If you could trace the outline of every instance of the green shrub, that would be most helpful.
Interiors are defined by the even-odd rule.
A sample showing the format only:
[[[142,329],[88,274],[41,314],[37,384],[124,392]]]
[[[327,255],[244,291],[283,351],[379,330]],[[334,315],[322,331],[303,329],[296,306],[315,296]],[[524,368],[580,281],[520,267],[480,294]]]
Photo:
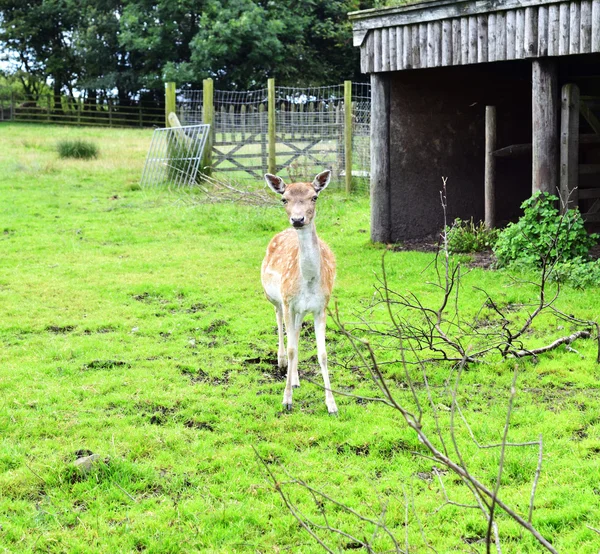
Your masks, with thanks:
[[[557,208],[558,198],[547,193],[537,193],[522,204],[524,214],[517,223],[511,223],[500,233],[494,248],[498,267],[506,266],[517,261],[531,266],[540,267],[544,259],[551,263],[585,258],[590,248],[596,243],[598,235],[589,235],[585,229],[583,220],[578,210],[569,210],[562,216]]]
[[[583,289],[592,286],[600,286],[600,259],[589,261],[581,257],[577,257],[572,260],[558,263],[553,267],[550,273],[550,279],[557,282],[566,283],[577,289]]]
[[[93,143],[82,140],[62,140],[57,145],[57,150],[60,158],[65,158],[88,159],[97,158],[98,154],[98,147]]]
[[[472,218],[466,222],[457,217],[451,227],[446,227],[448,243],[448,248],[451,253],[466,253],[479,252],[493,247],[498,237],[498,230],[494,229],[490,229],[482,222],[475,226]]]

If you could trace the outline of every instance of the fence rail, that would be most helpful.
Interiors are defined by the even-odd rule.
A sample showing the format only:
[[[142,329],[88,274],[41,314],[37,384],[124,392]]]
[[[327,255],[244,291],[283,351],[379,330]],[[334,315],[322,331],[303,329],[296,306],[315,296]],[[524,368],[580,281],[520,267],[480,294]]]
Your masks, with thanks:
[[[62,97],[59,102],[55,102],[54,98],[50,96],[43,96],[35,99],[13,94],[9,96],[0,97],[0,122],[6,120],[35,123],[49,123],[69,125],[116,127],[155,127],[164,125],[164,106],[155,104],[142,104],[127,106],[123,106],[110,100],[92,102]]]

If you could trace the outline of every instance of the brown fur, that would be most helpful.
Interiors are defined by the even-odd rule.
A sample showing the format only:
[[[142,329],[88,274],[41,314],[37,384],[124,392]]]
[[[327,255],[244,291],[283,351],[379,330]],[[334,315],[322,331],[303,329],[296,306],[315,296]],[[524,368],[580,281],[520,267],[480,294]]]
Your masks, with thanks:
[[[262,274],[268,268],[273,269],[282,275],[282,295],[285,303],[289,303],[290,299],[298,293],[300,288],[299,245],[297,233],[294,229],[290,228],[278,233],[270,242],[262,266]],[[336,274],[336,261],[333,253],[327,244],[319,238],[321,258],[321,284],[326,300],[326,307],[330,298]]]

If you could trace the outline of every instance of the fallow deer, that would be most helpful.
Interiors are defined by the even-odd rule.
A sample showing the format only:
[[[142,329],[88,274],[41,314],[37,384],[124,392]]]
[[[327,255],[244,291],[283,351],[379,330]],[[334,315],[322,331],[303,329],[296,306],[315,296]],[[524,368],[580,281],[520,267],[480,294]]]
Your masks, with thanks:
[[[326,311],[335,278],[335,258],[329,247],[317,236],[314,219],[316,202],[320,193],[329,184],[331,172],[326,170],[316,176],[312,183],[299,182],[286,185],[280,176],[265,174],[266,183],[275,193],[280,194],[292,227],[278,234],[270,241],[261,269],[262,284],[267,298],[275,307],[278,330],[278,364],[281,369],[287,367],[287,375],[283,401],[284,408],[292,410],[292,389],[300,386],[298,371],[298,341],[303,318],[309,313],[313,313],[318,357],[324,382],[326,406],[330,414],[337,414],[337,406],[331,390],[328,369],[325,337]],[[284,341],[284,324],[287,337],[287,354]]]

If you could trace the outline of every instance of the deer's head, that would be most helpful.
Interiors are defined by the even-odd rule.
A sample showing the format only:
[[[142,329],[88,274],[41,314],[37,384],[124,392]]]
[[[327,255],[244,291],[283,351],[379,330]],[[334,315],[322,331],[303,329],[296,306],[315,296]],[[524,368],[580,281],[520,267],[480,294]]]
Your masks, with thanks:
[[[266,183],[273,191],[282,196],[282,201],[284,205],[291,225],[298,229],[302,228],[311,224],[314,218],[316,202],[321,191],[326,188],[330,181],[331,175],[331,170],[325,170],[317,175],[312,183],[300,182],[286,185],[281,177],[267,173],[265,176]]]

